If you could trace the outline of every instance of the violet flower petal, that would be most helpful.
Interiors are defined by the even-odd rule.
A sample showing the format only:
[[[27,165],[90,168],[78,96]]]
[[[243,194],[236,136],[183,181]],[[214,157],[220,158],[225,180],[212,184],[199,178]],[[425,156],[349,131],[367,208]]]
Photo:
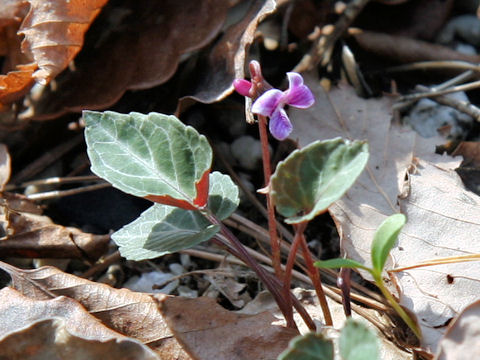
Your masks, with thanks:
[[[311,106],[315,101],[314,97],[311,91],[307,86],[303,84],[303,79],[301,75],[293,72],[287,73],[289,81],[289,89],[285,91],[283,101],[289,105],[299,108],[307,108]]]
[[[269,121],[269,129],[272,136],[279,140],[283,140],[288,137],[291,132],[293,127],[284,109],[283,108],[279,108],[275,110]]]
[[[258,98],[253,104],[251,109],[252,113],[258,114],[271,117],[274,112],[277,108],[284,93],[277,89],[272,89],[267,91]]]
[[[233,86],[236,91],[237,92],[241,95],[247,97],[249,97],[249,92],[252,86],[252,84],[250,81],[243,79],[235,79],[233,82]]]

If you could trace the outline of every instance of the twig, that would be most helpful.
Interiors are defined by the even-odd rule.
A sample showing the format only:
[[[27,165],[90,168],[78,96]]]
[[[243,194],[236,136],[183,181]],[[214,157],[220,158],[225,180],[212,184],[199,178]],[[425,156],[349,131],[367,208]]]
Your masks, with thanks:
[[[469,83],[457,86],[451,87],[447,89],[420,93],[405,95],[399,98],[399,101],[403,102],[404,101],[418,100],[424,98],[436,97],[438,96],[447,94],[455,92],[466,91],[472,90],[480,87],[480,80],[474,81]]]
[[[91,185],[73,189],[67,190],[58,190],[41,193],[37,193],[25,196],[30,200],[38,201],[69,196],[76,195],[85,192],[98,190],[104,188],[111,187],[110,183],[105,182],[99,184]]]
[[[117,251],[103,258],[96,263],[82,274],[81,277],[86,278],[90,278],[94,276],[94,275],[103,271],[111,265],[120,261],[121,260],[121,256],[119,251]]]
[[[56,161],[75,147],[84,141],[84,135],[80,134],[72,139],[61,144],[57,146],[53,149],[47,152],[33,162],[28,165],[21,171],[12,179],[12,183],[19,183],[31,178],[40,172],[48,166]]]
[[[17,185],[15,184],[8,184],[5,188],[5,190],[10,191],[17,189],[22,188],[33,185],[38,186],[58,184],[72,183],[83,182],[100,181],[104,181],[104,180],[95,175],[91,175],[87,176],[83,176],[63,177],[54,177],[36,180],[30,181],[25,182]]]
[[[396,66],[381,70],[377,71],[381,73],[388,73],[410,71],[422,70],[433,69],[448,69],[467,70],[471,70],[475,72],[480,72],[480,66],[476,64],[471,63],[464,61],[454,60],[444,61],[427,61],[411,63],[409,64]],[[375,71],[370,73],[378,73]]]
[[[301,72],[313,69],[315,67],[319,64],[323,66],[329,62],[335,44],[353,22],[358,15],[370,0],[352,0],[347,6],[339,19],[335,24],[332,32],[326,35],[320,36],[313,45],[309,53],[305,55],[292,71]]]

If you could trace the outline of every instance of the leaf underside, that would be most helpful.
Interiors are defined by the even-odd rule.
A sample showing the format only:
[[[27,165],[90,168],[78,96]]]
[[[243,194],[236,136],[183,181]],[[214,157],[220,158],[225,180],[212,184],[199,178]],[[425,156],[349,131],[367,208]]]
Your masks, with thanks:
[[[279,164],[271,179],[271,195],[279,213],[287,218],[285,222],[293,224],[311,220],[316,216],[327,210],[330,205],[343,196],[364,169],[368,159],[368,146],[365,142],[359,141],[349,142],[340,138],[330,140],[316,141],[301,149],[295,151]]]

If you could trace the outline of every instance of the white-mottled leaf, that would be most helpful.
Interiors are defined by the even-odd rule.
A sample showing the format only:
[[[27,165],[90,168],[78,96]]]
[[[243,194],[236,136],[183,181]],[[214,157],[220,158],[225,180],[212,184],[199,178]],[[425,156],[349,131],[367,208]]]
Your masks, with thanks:
[[[239,202],[239,198],[238,187],[233,182],[229,176],[214,171],[210,176],[208,207],[221,221],[232,214],[238,206]]]
[[[212,152],[207,140],[194,129],[185,125],[175,117],[156,113],[151,113],[147,115],[133,112],[129,114],[121,114],[109,111],[103,113],[87,111],[83,113],[86,123],[85,135],[93,172],[123,191],[139,197],[151,196],[164,197],[198,205],[195,201],[201,194],[197,194],[197,185],[210,169],[212,160]]]
[[[344,328],[342,329],[339,341],[340,354],[344,360],[375,360],[379,359],[378,342],[376,335],[365,325],[360,322],[350,318],[346,322]]]
[[[113,234],[112,238],[119,247],[120,252],[122,256],[130,260],[137,260],[137,261],[159,257],[166,254],[171,253],[194,246],[213,237],[219,230],[219,226],[211,224],[199,211],[193,210],[186,210],[162,204],[155,204],[140,215],[140,217]]]

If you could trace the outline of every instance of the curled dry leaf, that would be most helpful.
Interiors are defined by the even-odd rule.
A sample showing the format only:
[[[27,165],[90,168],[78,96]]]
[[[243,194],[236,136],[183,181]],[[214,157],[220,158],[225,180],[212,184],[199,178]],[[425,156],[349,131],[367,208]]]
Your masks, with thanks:
[[[21,98],[27,93],[34,82],[32,76],[37,67],[35,63],[23,65],[17,65],[16,70],[8,72],[6,75],[0,75],[0,111],[5,110],[8,104]]]
[[[152,295],[135,292],[125,289],[115,289],[107,285],[94,282],[65,273],[54,267],[44,267],[33,270],[22,270],[0,261],[0,268],[7,272],[12,278],[12,285],[25,296],[34,300],[48,300],[62,295],[78,301],[90,314],[94,316],[110,329],[129,337],[134,338],[149,346],[163,359],[191,360],[191,359],[177,343],[158,308],[158,303],[166,296],[162,295]]]
[[[84,109],[102,109],[114,103],[129,89],[144,89],[165,83],[175,72],[182,56],[186,58],[188,54],[205,46],[217,36],[225,20],[227,11],[231,5],[230,1],[216,0],[191,1],[187,0],[171,0],[158,2],[147,0],[128,0],[121,2],[113,2],[107,6],[95,23],[93,36],[87,36],[82,52],[75,58],[75,71],[65,71],[56,78],[56,91],[47,86],[38,101],[33,102],[31,116],[36,119],[49,119],[60,115],[68,111],[80,111]]]
[[[232,81],[237,78],[241,79],[245,77],[245,64],[250,44],[254,41],[257,28],[260,21],[270,14],[274,12],[276,8],[276,2],[273,0],[262,0],[264,1],[243,2],[244,6],[235,8],[237,12],[233,16],[238,16],[241,12],[241,20],[228,27],[212,48],[205,54],[203,58],[187,77],[189,81],[182,93],[189,94],[179,100],[179,110],[189,98],[204,103],[211,103],[222,100],[233,91]]]
[[[82,47],[85,33],[108,0],[75,0],[71,1],[55,0],[51,1],[35,0],[28,0],[30,8],[19,30],[19,34],[25,36],[22,45],[22,49],[25,53],[30,54],[39,68],[32,76],[40,83],[45,84],[67,67]]]
[[[478,335],[480,332],[480,301],[476,301],[464,309],[449,326],[443,338],[441,339],[435,360],[451,360],[474,359],[480,358],[480,348],[478,345]]]
[[[40,209],[33,203],[21,195],[8,193],[2,193],[0,197],[0,250],[3,256],[31,257],[44,258],[73,258],[95,260],[104,254],[108,248],[109,236],[104,236],[85,233],[76,228],[54,224],[49,217],[41,215]]]
[[[272,324],[276,319],[270,312],[265,312],[255,315],[249,315],[237,314],[226,310],[216,303],[215,299],[204,297],[192,299],[186,298],[167,298],[161,302],[161,310],[176,338],[183,344],[185,348],[195,359],[208,360],[213,359],[224,360],[257,359],[274,359],[287,347],[290,340],[299,333],[295,330]]]
[[[126,337],[108,328],[87,312],[81,304],[74,300],[63,296],[48,300],[34,300],[24,296],[14,289],[7,287],[0,290],[0,322],[2,326],[0,332],[0,357],[11,359],[65,358],[98,358],[94,355],[103,354],[102,359],[157,359],[156,355],[147,347],[135,340]]]

